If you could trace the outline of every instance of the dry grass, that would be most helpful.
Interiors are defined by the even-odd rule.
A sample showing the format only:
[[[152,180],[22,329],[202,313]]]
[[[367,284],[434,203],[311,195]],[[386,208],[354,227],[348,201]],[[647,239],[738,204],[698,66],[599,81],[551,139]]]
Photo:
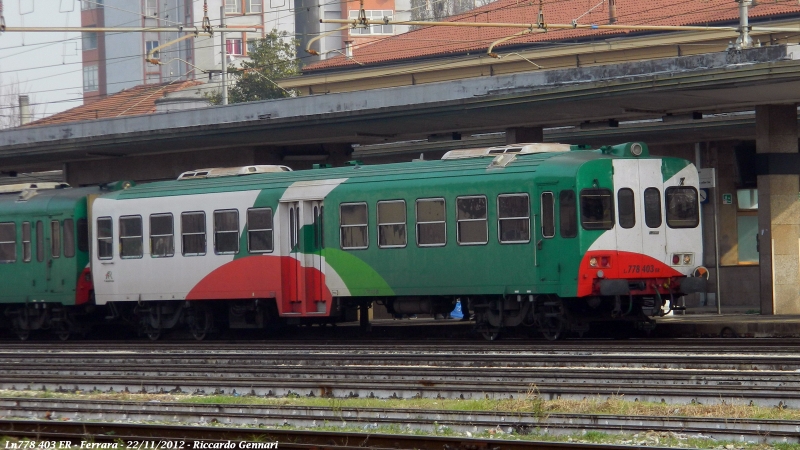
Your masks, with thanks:
[[[595,414],[629,416],[701,417],[739,419],[775,419],[800,420],[800,410],[783,408],[751,406],[742,401],[728,399],[717,404],[673,404],[632,401],[622,396],[613,396],[608,398],[592,397],[579,400],[543,399],[534,385],[523,394],[513,399],[422,399],[328,398],[310,397],[268,398],[248,396],[213,395],[204,396],[167,394],[110,393],[88,392],[62,393],[35,391],[22,391],[0,390],[0,397],[59,398],[67,399],[142,402],[169,402],[215,404],[270,405],[320,407],[336,409],[353,408],[402,408],[426,410],[476,411],[490,411],[533,414],[542,417],[555,413],[578,414]]]

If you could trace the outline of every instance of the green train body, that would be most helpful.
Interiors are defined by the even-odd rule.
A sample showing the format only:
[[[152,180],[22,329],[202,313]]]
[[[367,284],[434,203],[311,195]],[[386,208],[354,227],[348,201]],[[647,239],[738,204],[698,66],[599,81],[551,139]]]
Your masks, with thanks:
[[[531,324],[552,338],[596,320],[647,321],[646,317],[660,314],[666,301],[704,288],[702,263],[696,169],[687,160],[649,157],[646,144],[630,143],[593,149],[555,144],[523,144],[501,148],[454,151],[441,160],[370,166],[355,164],[343,167],[218,177],[196,171],[190,179],[153,183],[100,195],[91,205],[93,302],[110,310],[111,320],[131,320],[153,339],[163,330],[186,324],[198,338],[218,326],[237,328],[268,327],[275,322],[333,322],[352,319],[354,309],[379,302],[394,314],[447,313],[457,300],[474,312],[479,327],[489,339],[506,327]],[[0,204],[2,222],[11,205]],[[67,306],[76,303],[54,298],[50,300]]]

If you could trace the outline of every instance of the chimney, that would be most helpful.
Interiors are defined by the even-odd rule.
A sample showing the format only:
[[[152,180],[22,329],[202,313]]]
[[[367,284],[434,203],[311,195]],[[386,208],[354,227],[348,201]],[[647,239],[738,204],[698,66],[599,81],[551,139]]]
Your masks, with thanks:
[[[609,4],[609,24],[613,24],[616,23],[617,19],[616,8],[616,0],[608,0]]]
[[[19,122],[20,126],[25,125],[31,122],[32,120],[30,112],[29,99],[29,95],[19,95],[18,99],[19,105]]]

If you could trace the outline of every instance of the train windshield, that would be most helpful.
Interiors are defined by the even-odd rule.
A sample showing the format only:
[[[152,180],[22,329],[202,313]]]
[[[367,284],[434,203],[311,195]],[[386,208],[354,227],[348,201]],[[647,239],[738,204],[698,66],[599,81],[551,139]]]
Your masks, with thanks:
[[[679,186],[667,188],[665,193],[667,221],[668,226],[672,228],[693,228],[699,226],[699,216],[698,193],[694,187]]]
[[[607,189],[583,189],[580,195],[580,209],[581,223],[584,229],[589,230],[608,230],[614,227],[613,200],[611,191]]]

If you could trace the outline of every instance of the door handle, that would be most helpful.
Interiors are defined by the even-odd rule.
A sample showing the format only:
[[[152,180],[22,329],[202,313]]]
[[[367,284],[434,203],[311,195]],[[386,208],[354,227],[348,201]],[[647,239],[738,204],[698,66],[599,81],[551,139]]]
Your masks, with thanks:
[[[542,250],[543,246],[543,240],[541,239],[537,242],[536,246],[538,250]]]

